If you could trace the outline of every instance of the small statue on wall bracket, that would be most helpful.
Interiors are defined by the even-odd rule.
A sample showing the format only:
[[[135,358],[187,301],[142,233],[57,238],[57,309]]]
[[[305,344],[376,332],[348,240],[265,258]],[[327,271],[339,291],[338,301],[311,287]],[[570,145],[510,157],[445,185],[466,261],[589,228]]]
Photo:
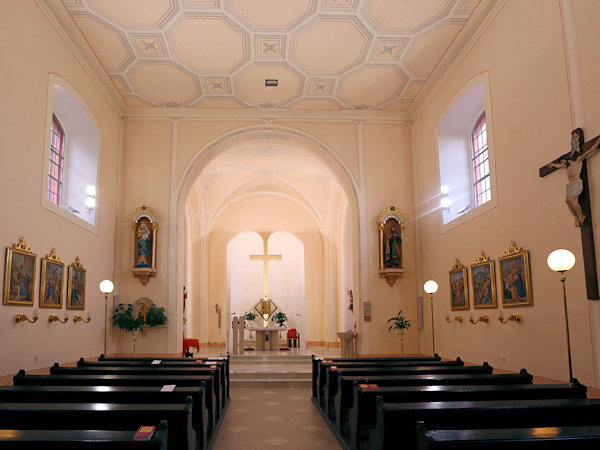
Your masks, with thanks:
[[[403,262],[402,239],[402,232],[404,228],[405,219],[401,212],[394,206],[391,206],[384,210],[377,221],[379,233],[379,273],[381,278],[385,278],[389,285],[393,286],[396,280],[402,277],[404,271]]]
[[[134,276],[139,278],[141,282],[144,286],[148,284],[150,277],[155,277],[157,272],[156,263],[156,243],[158,224],[155,213],[149,206],[143,205],[135,210],[131,219],[131,223],[133,234],[133,266],[131,270]]]

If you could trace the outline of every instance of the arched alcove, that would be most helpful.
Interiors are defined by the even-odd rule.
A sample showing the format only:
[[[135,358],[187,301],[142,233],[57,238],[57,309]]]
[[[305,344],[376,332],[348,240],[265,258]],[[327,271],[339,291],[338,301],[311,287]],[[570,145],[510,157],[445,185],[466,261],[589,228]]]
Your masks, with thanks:
[[[185,231],[179,235],[180,263],[185,270],[179,281],[188,289],[186,335],[200,338],[201,345],[225,345],[230,319],[227,309],[227,243],[239,233],[250,230],[263,234],[282,232],[290,233],[300,240],[304,247],[306,311],[306,345],[337,345],[336,331],[352,327],[351,315],[346,314],[348,289],[357,290],[357,273],[358,217],[355,180],[336,154],[315,139],[281,127],[260,127],[233,132],[216,140],[198,152],[186,168],[179,187],[178,215]]]

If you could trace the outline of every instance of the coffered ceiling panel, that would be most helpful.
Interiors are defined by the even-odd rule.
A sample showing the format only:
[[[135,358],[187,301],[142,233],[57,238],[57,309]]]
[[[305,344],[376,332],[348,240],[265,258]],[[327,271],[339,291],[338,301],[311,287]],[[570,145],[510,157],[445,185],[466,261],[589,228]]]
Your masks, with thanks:
[[[471,19],[476,25],[482,22],[498,0],[93,0],[41,0],[60,21],[74,31],[68,35],[82,48],[92,67],[104,72],[98,76],[114,96],[120,96],[131,112],[161,108],[215,109],[266,108],[305,110],[374,110],[403,112],[410,108],[441,61],[450,62],[448,54],[457,54],[459,42],[467,42],[477,25],[465,28]],[[265,87],[265,79],[279,80],[277,87]]]

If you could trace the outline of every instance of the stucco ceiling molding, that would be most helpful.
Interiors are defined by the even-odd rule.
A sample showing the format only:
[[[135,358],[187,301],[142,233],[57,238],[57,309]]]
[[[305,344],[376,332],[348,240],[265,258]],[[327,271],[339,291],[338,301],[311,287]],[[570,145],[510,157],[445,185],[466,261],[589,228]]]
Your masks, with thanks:
[[[260,8],[253,8],[246,10],[240,11],[240,6],[244,7],[251,4],[246,0],[224,0],[226,9],[230,11],[231,16],[236,18],[243,23],[245,28],[254,32],[264,32],[264,30],[284,32],[288,32],[306,20],[317,11],[318,0],[271,0],[272,6],[279,7],[294,6],[294,11],[287,15],[287,18],[281,18],[278,23],[272,23],[266,26],[259,22],[265,21],[265,17],[259,19],[258,15],[265,14],[266,11],[261,11]],[[250,16],[255,17],[253,21]],[[269,7],[264,4],[264,8]],[[263,0],[264,3],[269,0]]]
[[[458,0],[428,0],[424,2],[398,2],[383,0],[372,0],[366,3],[363,9],[366,15],[372,18],[378,29],[383,32],[398,31],[416,33],[443,19],[449,15],[456,4]],[[419,8],[413,8],[416,4]]]
[[[204,78],[201,80],[204,92],[208,94],[215,95],[224,95],[231,96],[231,85],[230,81],[228,77],[212,77],[210,78]]]
[[[83,13],[74,18],[74,22],[85,40],[105,69],[109,73],[119,72],[123,70],[134,60],[135,53],[128,41],[125,34],[116,27],[100,20],[96,17],[87,13]],[[119,62],[111,64],[106,55],[106,50],[98,47],[109,45],[111,51],[119,51],[118,47],[122,47],[120,49],[124,55]],[[99,27],[95,30],[105,29],[106,33],[103,37],[97,36],[93,39],[90,35],[91,28],[85,25],[85,21],[89,21]],[[87,29],[88,32],[84,32],[83,28]],[[111,39],[112,37],[112,42],[106,42]]]
[[[305,96],[317,96],[315,97],[331,96],[333,92],[336,85],[337,80],[334,78],[312,78],[308,79],[305,85]]]
[[[205,74],[227,74],[235,71],[249,61],[251,39],[248,32],[241,27],[225,14],[219,13],[210,13],[184,12],[169,28],[167,34],[170,38],[167,43],[181,63],[193,70]],[[228,54],[223,55],[223,43],[229,43],[238,38],[240,42],[236,42],[227,49]],[[180,39],[179,35],[184,34],[188,36],[194,33],[198,34],[198,37],[191,40]],[[219,36],[211,35],[206,37],[202,33],[206,32],[209,25],[213,28],[209,31],[213,33],[220,32]],[[210,43],[208,38],[218,38],[216,42]],[[224,61],[218,61],[219,56]],[[208,66],[213,63],[213,67]]]
[[[360,0],[324,0],[322,8],[323,11],[330,11],[338,13],[341,11],[356,12],[358,7],[360,3]]]
[[[244,69],[234,76],[233,90],[234,94],[246,102],[260,108],[281,108],[300,96],[303,91],[304,83],[304,76],[294,68],[286,64],[260,62],[246,66]],[[279,79],[279,85],[274,87],[269,87],[265,86],[265,79]],[[263,98],[267,101],[261,104],[257,100]]]
[[[336,97],[340,98],[349,109],[367,110],[379,108],[379,105],[386,104],[396,99],[408,78],[397,66],[392,66],[385,64],[366,64],[357,68],[343,78],[342,82],[337,86]],[[372,74],[367,77],[366,73]]]
[[[330,15],[321,15],[305,23],[291,34],[290,41],[290,61],[294,66],[298,66],[303,73],[309,73],[313,76],[339,76],[344,74],[365,61],[373,42],[373,34],[356,16]],[[351,50],[343,54],[340,49]]]
[[[145,0],[115,0],[105,1],[101,3],[94,0],[88,0],[87,3],[89,9],[94,11],[98,15],[120,27],[124,27],[128,29],[134,29],[138,27],[151,27],[156,29],[160,29],[174,16],[180,11],[179,1],[175,0],[155,0],[151,1]],[[121,8],[129,8],[136,7],[137,12],[146,11],[144,18],[149,19],[143,22],[139,19],[134,20],[126,19],[126,15],[132,11],[116,11],[114,7]],[[153,11],[149,13],[147,11],[150,7],[154,7]]]
[[[194,101],[202,94],[200,84],[195,74],[178,65],[171,62],[139,60],[131,69],[128,74],[129,78],[139,97],[146,99],[155,106],[169,106],[167,107],[186,106]],[[179,78],[173,82],[165,83],[162,79],[167,72]],[[174,80],[171,76],[169,80]]]
[[[258,60],[284,60],[287,50],[287,39],[285,35],[266,35],[257,35],[253,36],[254,43],[253,47],[254,49],[254,58]]]
[[[378,36],[373,44],[369,57],[369,61],[390,62],[398,61],[408,45],[409,40],[408,38],[392,37]]]
[[[153,57],[162,57],[166,58],[170,57],[165,40],[162,34],[158,33],[129,33],[129,36],[132,42],[132,46],[135,50],[135,52],[140,58]]]
[[[181,0],[184,8],[208,10],[213,10],[221,8],[223,6],[221,5],[222,1],[220,0]]]

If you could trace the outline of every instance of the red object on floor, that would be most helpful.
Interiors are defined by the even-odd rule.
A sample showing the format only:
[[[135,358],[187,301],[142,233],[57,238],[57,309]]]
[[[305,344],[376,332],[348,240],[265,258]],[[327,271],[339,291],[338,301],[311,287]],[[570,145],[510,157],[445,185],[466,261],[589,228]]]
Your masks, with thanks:
[[[282,347],[278,349],[281,351],[287,351],[291,350],[287,347]]]
[[[194,338],[184,338],[183,341],[183,354],[185,355],[188,349],[192,347],[197,349],[199,352],[199,340]]]

